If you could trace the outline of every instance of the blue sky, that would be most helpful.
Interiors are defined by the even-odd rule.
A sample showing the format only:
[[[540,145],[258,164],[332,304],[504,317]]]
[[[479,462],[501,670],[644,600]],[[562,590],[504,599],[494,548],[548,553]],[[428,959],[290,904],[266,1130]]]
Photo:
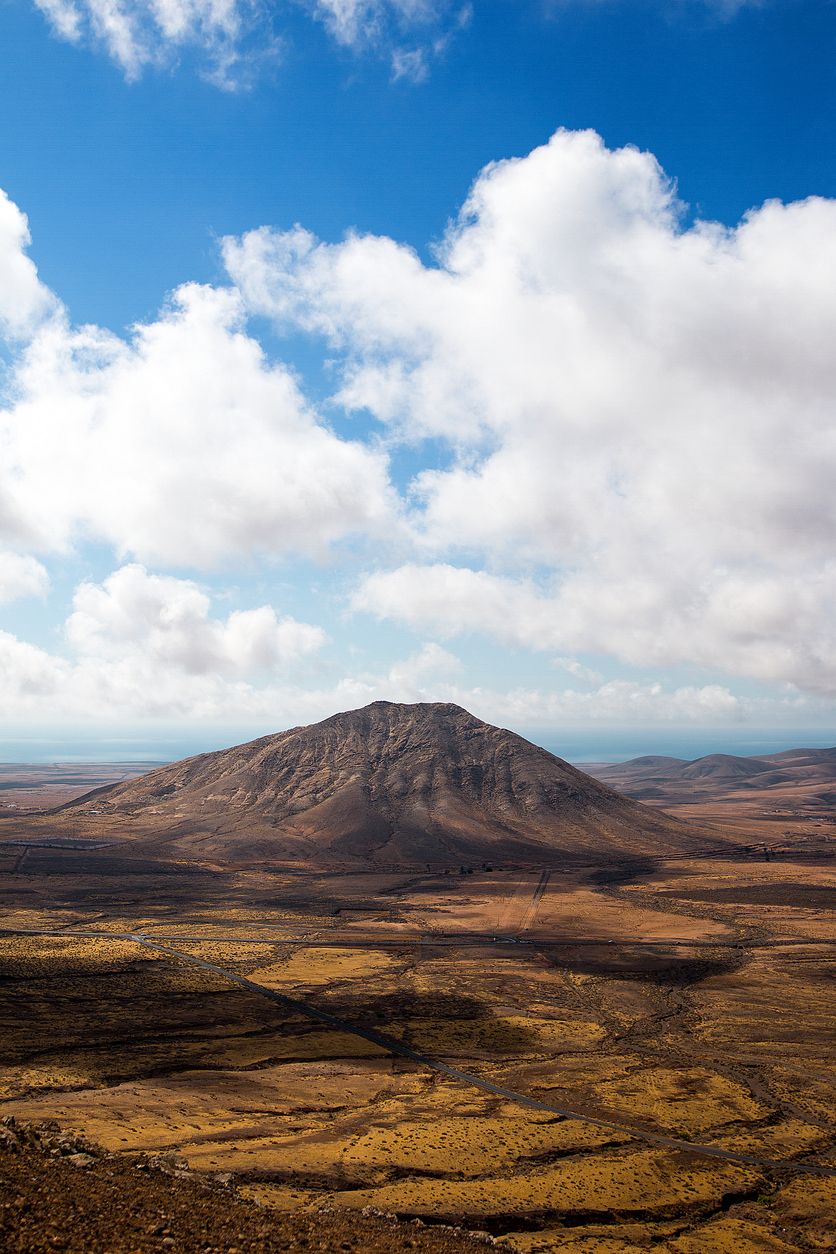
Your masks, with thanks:
[[[150,745],[178,735],[201,746],[313,719],[375,698],[452,700],[559,746],[561,734],[585,745],[632,728],[646,749],[693,734],[700,743],[753,743],[753,728],[826,739],[836,711],[833,386],[836,66],[836,4],[778,0],[747,4],[518,0],[294,0],[277,4],[71,0],[0,5],[0,188],[0,341],[5,369],[0,416],[0,664],[6,740],[128,735]]]

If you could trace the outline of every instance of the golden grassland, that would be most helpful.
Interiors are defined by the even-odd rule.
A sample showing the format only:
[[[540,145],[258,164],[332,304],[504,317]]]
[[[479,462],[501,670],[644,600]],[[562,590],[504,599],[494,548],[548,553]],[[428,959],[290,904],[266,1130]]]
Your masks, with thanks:
[[[357,1189],[336,1194],[335,1203],[356,1207],[373,1204],[400,1214],[456,1216],[470,1212],[487,1218],[538,1215],[565,1215],[602,1218],[612,1214],[663,1217],[690,1209],[719,1207],[727,1195],[750,1193],[764,1182],[758,1170],[727,1163],[711,1163],[689,1156],[678,1157],[666,1151],[639,1149],[628,1152],[603,1150],[598,1154],[531,1168],[518,1174],[486,1175],[477,1180],[406,1179],[373,1190]]]
[[[465,877],[314,877],[237,873],[225,881],[160,875],[156,908],[115,876],[96,895],[53,868],[47,878],[15,877],[8,926],[57,926],[167,936],[182,950],[510,1088],[581,1112],[577,1119],[539,1113],[440,1076],[347,1031],[327,1026],[177,959],[114,937],[0,937],[0,1112],[30,1119],[51,1118],[123,1153],[178,1151],[194,1169],[233,1172],[245,1193],[279,1209],[315,1207],[327,1201],[488,1228],[519,1251],[619,1254],[652,1248],[686,1254],[836,1249],[834,1181],[787,1175],[647,1145],[628,1130],[644,1128],[768,1157],[827,1160],[833,1151],[833,950],[827,945],[756,947],[755,940],[796,935],[817,943],[824,932],[801,903],[805,884],[830,881],[828,868],[799,868],[795,895],[786,887],[796,870],[758,864],[750,872],[723,861],[707,868],[673,864],[638,884],[604,884],[553,873],[547,892],[532,906],[538,874],[502,872]],[[694,886],[726,888],[771,885],[786,904],[694,900]],[[433,935],[470,928],[486,936],[478,948],[434,946]],[[493,931],[524,937],[529,945],[490,945]],[[582,1115],[622,1121],[627,1131],[597,1127]],[[397,946],[374,948],[375,936],[400,939]],[[572,944],[579,933],[599,945]]]

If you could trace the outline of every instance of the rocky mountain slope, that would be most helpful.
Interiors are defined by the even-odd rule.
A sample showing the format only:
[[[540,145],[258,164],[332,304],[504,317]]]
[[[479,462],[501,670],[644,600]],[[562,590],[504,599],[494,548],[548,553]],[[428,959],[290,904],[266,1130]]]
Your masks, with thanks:
[[[501,861],[641,856],[694,850],[707,843],[700,831],[638,805],[516,734],[484,723],[456,705],[378,703],[223,751],[198,756],[85,796],[62,813],[104,821],[119,816],[127,829],[165,833],[181,847],[217,857],[293,859],[338,865],[453,865],[487,859]]]

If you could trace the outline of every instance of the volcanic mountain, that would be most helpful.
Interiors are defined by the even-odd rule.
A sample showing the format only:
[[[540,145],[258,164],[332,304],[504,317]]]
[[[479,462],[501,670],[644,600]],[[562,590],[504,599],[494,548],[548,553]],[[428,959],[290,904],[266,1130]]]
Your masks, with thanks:
[[[169,840],[182,855],[199,854],[225,861],[288,860],[327,865],[455,865],[484,860],[503,862],[582,861],[691,852],[710,843],[700,830],[631,801],[520,736],[485,723],[454,704],[401,704],[379,701],[362,708],[219,752],[200,755],[84,796],[61,811],[90,827],[119,822],[120,834],[154,838],[157,848]]]

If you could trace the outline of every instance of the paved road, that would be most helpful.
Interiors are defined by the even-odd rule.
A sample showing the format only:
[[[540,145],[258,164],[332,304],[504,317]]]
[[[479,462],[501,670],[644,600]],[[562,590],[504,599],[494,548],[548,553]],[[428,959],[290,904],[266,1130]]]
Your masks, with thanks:
[[[595,1126],[622,1133],[650,1144],[699,1156],[776,1171],[787,1171],[836,1178],[836,1167],[788,1160],[775,1160],[739,1151],[727,1150],[714,1145],[691,1142],[649,1131],[631,1124],[612,1119],[604,1119],[579,1109],[548,1103],[497,1084],[481,1076],[461,1070],[411,1048],[403,1042],[378,1031],[347,1021],[305,1001],[291,997],[250,980],[240,974],[138,933],[70,933],[51,930],[19,932],[4,928],[4,934],[88,937],[95,935],[131,941],[143,947],[215,974],[243,988],[313,1020],[364,1039],[397,1056],[402,1057],[442,1075],[529,1109],[584,1121]]]
[[[758,1156],[665,1136],[617,1121],[599,1118],[578,1110],[547,1103],[496,1084],[478,1075],[460,1070],[413,1049],[397,1039],[342,1019],[307,1002],[293,998],[250,980],[239,974],[165,944],[135,934],[130,938],[145,947],[219,975],[248,990],[324,1024],[367,1040],[394,1054],[408,1059],[435,1072],[530,1109],[576,1119],[601,1127],[626,1134],[654,1145],[736,1163],[776,1170],[788,1170],[836,1178],[836,1168],[784,1160],[771,1160]]]
[[[475,932],[431,933],[400,935],[358,934],[354,932],[338,932],[330,929],[323,935],[289,936],[280,934],[258,937],[228,933],[217,935],[203,933],[187,934],[143,933],[146,938],[162,942],[247,944],[267,946],[286,945],[321,948],[349,948],[462,947],[508,946],[540,949],[550,946],[561,948],[613,948],[616,953],[620,950],[680,948],[749,950],[759,948],[808,947],[817,948],[835,948],[836,940],[791,937],[755,939],[678,939],[594,938],[557,934],[539,934],[531,938]],[[93,938],[123,938],[135,935],[104,930],[87,929],[82,932],[67,932],[67,928],[80,925],[71,923],[53,929],[13,929],[0,927],[0,936],[73,936]]]

